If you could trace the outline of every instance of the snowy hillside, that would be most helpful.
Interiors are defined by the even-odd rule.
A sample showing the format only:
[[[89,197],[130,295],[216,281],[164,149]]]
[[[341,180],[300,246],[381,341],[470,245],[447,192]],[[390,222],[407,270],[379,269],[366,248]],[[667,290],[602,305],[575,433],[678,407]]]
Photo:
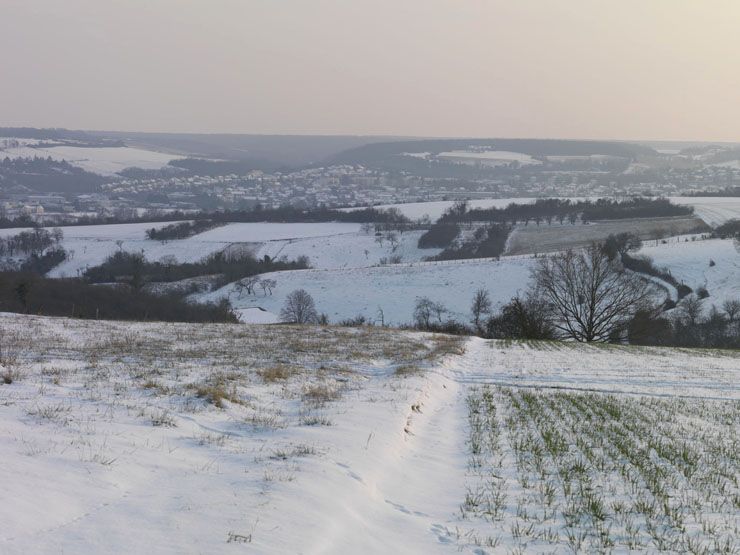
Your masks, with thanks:
[[[184,157],[154,151],[128,147],[104,147],[96,148],[90,147],[68,146],[37,147],[27,141],[23,146],[0,149],[0,158],[32,158],[36,157],[51,158],[58,161],[65,160],[70,164],[90,172],[108,176],[112,176],[127,168],[134,167],[152,170],[161,169],[171,161]]]
[[[669,197],[670,201],[675,204],[693,206],[695,210],[695,214],[711,226],[719,225],[732,218],[740,218],[740,197]],[[408,217],[414,219],[427,215],[433,220],[438,219],[444,211],[453,205],[455,201],[431,201],[426,202],[381,205],[377,208],[386,208],[395,207]],[[468,201],[468,205],[472,208],[504,208],[512,203],[523,204],[535,203],[537,198],[522,198],[476,199]],[[593,200],[599,197],[574,197],[572,201],[585,200]]]
[[[487,289],[496,308],[527,288],[534,259],[527,257],[505,257],[498,261],[487,259],[395,265],[390,266],[327,270],[304,270],[269,273],[263,276],[277,281],[273,295],[264,295],[260,292],[254,295],[239,294],[232,283],[216,291],[194,296],[198,301],[215,301],[226,296],[235,308],[260,307],[278,315],[288,293],[296,289],[304,289],[312,295],[319,311],[327,314],[331,321],[352,318],[361,314],[372,320],[379,319],[379,308],[387,324],[405,324],[411,322],[417,298],[426,296],[445,305],[451,311],[448,316],[463,321],[468,321],[471,300],[475,290],[481,287]]]
[[[668,267],[675,277],[693,289],[705,287],[711,296],[704,301],[708,308],[713,304],[720,308],[723,300],[740,299],[740,251],[731,239],[710,239],[698,241],[680,241],[654,246],[645,246],[638,254],[650,256],[658,267]]]
[[[389,256],[390,247],[381,248],[361,233],[359,224],[333,223],[236,223],[217,228],[186,239],[161,242],[146,239],[146,230],[154,227],[160,228],[173,222],[160,223],[146,223],[63,227],[64,239],[62,244],[71,257],[49,273],[50,277],[74,277],[87,268],[101,264],[108,256],[119,250],[143,253],[148,260],[156,261],[166,256],[173,256],[180,262],[196,262],[235,243],[252,251],[263,248],[263,254],[282,255],[279,251],[288,243],[297,239],[323,238],[314,243],[296,244],[306,250],[288,247],[287,251],[309,256],[315,266],[320,267],[321,262],[338,264],[337,258],[352,253],[358,259],[364,256],[363,250],[351,249],[352,237],[359,237],[359,247],[366,243],[371,252],[367,259],[371,263],[377,263],[382,256]],[[407,236],[398,252],[416,260],[423,256],[435,254],[437,250],[413,252],[411,246],[412,236]],[[26,228],[0,229],[0,237],[15,235]],[[330,239],[337,235],[337,245]]]
[[[462,553],[684,552],[736,552],[738,525],[740,366],[737,353],[548,343],[513,343],[446,337],[379,329],[264,327],[234,325],[134,324],[1,315],[0,324],[5,332],[0,400],[0,453],[4,476],[0,509],[0,552],[11,555],[30,553]]]

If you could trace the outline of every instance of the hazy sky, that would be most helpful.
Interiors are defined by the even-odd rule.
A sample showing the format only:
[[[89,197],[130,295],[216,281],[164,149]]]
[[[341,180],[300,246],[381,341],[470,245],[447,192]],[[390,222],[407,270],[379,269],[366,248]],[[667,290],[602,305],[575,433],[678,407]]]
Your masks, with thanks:
[[[56,126],[78,129],[267,133],[384,134],[431,136],[472,136],[740,140],[740,0],[0,0],[0,125]]]

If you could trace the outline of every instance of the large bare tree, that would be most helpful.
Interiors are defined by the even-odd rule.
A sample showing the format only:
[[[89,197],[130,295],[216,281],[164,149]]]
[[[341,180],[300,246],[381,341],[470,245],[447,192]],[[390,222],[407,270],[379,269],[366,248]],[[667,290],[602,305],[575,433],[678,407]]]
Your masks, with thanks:
[[[314,301],[310,294],[306,291],[302,289],[292,291],[287,297],[284,306],[279,314],[284,321],[299,324],[304,324],[317,323],[319,320]]]
[[[549,302],[554,313],[554,325],[564,336],[583,342],[606,341],[625,327],[630,318],[639,310],[648,305],[652,292],[652,284],[637,275],[623,269],[617,261],[611,261],[600,245],[594,244],[580,251],[571,250],[542,258],[534,271],[535,283],[539,293]]]

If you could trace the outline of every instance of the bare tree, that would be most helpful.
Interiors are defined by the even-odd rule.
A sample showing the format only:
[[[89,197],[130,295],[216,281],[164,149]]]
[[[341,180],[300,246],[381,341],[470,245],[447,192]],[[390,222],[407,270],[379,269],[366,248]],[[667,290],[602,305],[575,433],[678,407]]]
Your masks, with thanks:
[[[650,284],[635,274],[629,273],[610,260],[600,245],[594,244],[580,252],[571,250],[552,256],[541,258],[533,273],[536,285],[545,300],[551,305],[555,315],[554,325],[563,335],[582,342],[607,341],[615,333],[624,328],[634,313],[648,303],[652,289]]]
[[[384,312],[381,306],[378,306],[377,314],[378,316],[378,320],[380,321],[380,325],[381,327],[385,327],[385,317]]]
[[[399,239],[397,233],[393,232],[394,231],[390,231],[386,233],[385,238],[389,243],[393,253],[397,250],[399,243]]]
[[[239,281],[235,284],[235,288],[239,291],[239,296],[240,298],[245,290],[248,295],[253,295],[255,287],[259,284],[260,280],[259,276],[249,276]]]
[[[437,321],[441,324],[443,320],[443,316],[450,311],[442,304],[438,302],[434,302],[432,306],[432,312],[436,315]]]
[[[420,297],[416,302],[413,317],[417,327],[423,329],[428,329],[431,324],[431,320],[434,313],[434,305],[437,303],[426,297]]]
[[[290,293],[286,299],[285,304],[280,313],[281,318],[285,321],[298,324],[305,324],[318,322],[319,318],[314,301],[310,294],[301,288]]]
[[[489,295],[486,290],[481,288],[476,291],[474,295],[471,310],[473,317],[472,321],[477,331],[482,333],[483,327],[483,321],[484,315],[490,314],[491,310],[491,303]]]
[[[683,299],[679,305],[679,313],[690,326],[694,327],[700,318],[703,310],[703,299],[694,294],[690,294]]]
[[[740,316],[740,300],[736,299],[732,300],[727,299],[723,304],[722,307],[730,323],[734,323],[736,319]]]
[[[267,295],[268,291],[271,296],[272,294],[272,289],[276,287],[277,283],[275,279],[266,278],[261,280],[259,284],[263,291],[263,295]]]

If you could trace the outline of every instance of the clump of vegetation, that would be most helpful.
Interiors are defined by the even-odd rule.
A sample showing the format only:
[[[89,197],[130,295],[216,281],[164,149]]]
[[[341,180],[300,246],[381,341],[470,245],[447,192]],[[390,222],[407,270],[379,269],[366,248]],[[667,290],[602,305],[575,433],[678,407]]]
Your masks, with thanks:
[[[296,375],[300,369],[296,367],[284,364],[276,364],[266,368],[258,369],[257,373],[264,382],[268,383],[272,383],[281,381],[285,381]]]
[[[0,301],[5,311],[12,312],[91,319],[99,319],[201,322],[238,322],[226,301],[216,304],[202,304],[188,303],[181,297],[176,295],[156,296],[130,287],[98,286],[89,284],[80,279],[47,279],[34,274],[15,272],[0,273]]]
[[[224,400],[236,404],[244,404],[238,395],[235,383],[230,383],[223,375],[219,374],[213,376],[201,383],[192,386],[197,397],[201,398],[218,408],[224,408]]]
[[[477,258],[493,258],[498,257],[504,252],[508,238],[512,228],[505,224],[491,224],[476,229],[472,238],[457,246],[453,245],[448,246],[443,252],[436,256],[431,258],[431,260],[451,260]]]
[[[161,228],[152,228],[146,231],[147,239],[164,241],[184,239],[215,228],[225,225],[225,222],[216,222],[212,220],[203,219],[172,224],[167,225]]]
[[[275,271],[304,269],[309,267],[307,257],[301,257],[293,261],[274,260],[266,256],[260,260],[245,252],[230,256],[220,251],[199,262],[187,263],[179,263],[175,260],[149,261],[140,253],[132,253],[124,251],[119,251],[109,256],[101,265],[88,269],[83,276],[89,283],[110,283],[119,282],[126,283],[139,290],[146,282],[171,282],[201,276],[218,275],[217,286],[233,282],[249,276]]]
[[[436,223],[418,239],[418,248],[422,249],[433,248],[448,248],[460,233],[460,226],[456,224]]]

